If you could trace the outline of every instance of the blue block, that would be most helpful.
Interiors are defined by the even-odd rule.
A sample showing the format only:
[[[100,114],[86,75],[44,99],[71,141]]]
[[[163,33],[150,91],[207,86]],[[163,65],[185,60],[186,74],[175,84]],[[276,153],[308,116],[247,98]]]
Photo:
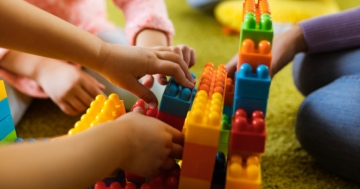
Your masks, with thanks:
[[[264,65],[259,65],[256,70],[256,73],[254,73],[253,74],[251,65],[250,65],[246,63],[242,64],[239,70],[236,74],[235,86],[235,90],[234,97],[242,98],[263,99],[268,99],[271,80],[269,73],[268,67]]]
[[[235,97],[234,99],[233,114],[234,115],[237,109],[244,109],[247,113],[248,117],[250,117],[255,110],[259,110],[262,111],[266,116],[267,100],[256,99],[240,98]]]
[[[184,88],[181,86],[171,77],[169,82],[166,87],[160,103],[159,110],[170,114],[184,118],[185,118],[193,102],[196,93],[196,89],[194,88],[195,89]]]
[[[8,98],[4,98],[3,100],[0,100],[0,121],[1,121],[6,117],[11,114],[10,108],[8,100]]]
[[[10,113],[7,117],[0,121],[0,141],[2,140],[9,134],[13,131],[15,130],[15,126],[13,121],[12,116]]]

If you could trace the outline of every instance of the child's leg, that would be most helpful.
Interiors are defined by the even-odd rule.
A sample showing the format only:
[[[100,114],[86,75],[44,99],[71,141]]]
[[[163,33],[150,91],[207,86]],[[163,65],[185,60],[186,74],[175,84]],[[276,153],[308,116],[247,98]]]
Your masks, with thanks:
[[[342,177],[356,181],[360,181],[360,129],[359,125],[360,121],[360,65],[358,61],[360,57],[360,49],[356,50],[349,50],[336,53],[330,53],[319,55],[306,56],[298,57],[294,62],[294,73],[295,81],[300,91],[304,94],[309,94],[304,101],[299,109],[296,121],[296,126],[295,130],[297,138],[304,149],[316,159],[318,163],[328,170]]]
[[[26,95],[20,92],[11,86],[4,82],[5,84],[6,92],[7,94],[10,107],[13,120],[15,125],[17,125],[19,121],[20,121],[26,110],[29,106],[32,100],[32,97]]]
[[[85,68],[85,71],[95,78],[96,79],[101,83],[105,85],[105,92],[106,94],[117,93],[122,100],[124,100],[125,106],[127,110],[130,110],[135,103],[138,99],[135,95],[112,84],[106,79],[96,72],[92,70]],[[125,35],[123,31],[119,29],[118,31],[105,31],[98,34],[98,37],[105,41],[109,43],[118,44],[127,44]],[[160,102],[161,98],[165,88],[166,87],[161,85],[156,81],[154,81],[154,84],[151,90],[155,94],[158,99],[160,104]]]

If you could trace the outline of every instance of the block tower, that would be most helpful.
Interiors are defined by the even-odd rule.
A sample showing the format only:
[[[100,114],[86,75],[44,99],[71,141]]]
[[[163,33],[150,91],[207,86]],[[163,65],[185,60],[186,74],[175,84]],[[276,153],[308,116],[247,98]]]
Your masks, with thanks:
[[[5,87],[4,81],[0,80],[0,143],[6,143],[15,141],[17,137],[15,129],[15,126],[12,117]]]
[[[261,171],[260,166],[261,154],[264,153],[266,134],[265,117],[271,79],[269,73],[272,57],[271,48],[273,33],[271,16],[269,6],[267,0],[245,0],[243,4],[243,21],[241,29],[237,69],[234,78],[234,83],[230,84],[232,79],[228,79],[228,84],[226,87],[226,94],[230,94],[234,93],[233,99],[227,99],[227,107],[232,101],[232,106],[228,108],[232,114],[226,122],[231,123],[231,128],[228,130],[229,134],[228,139],[226,181],[225,189],[236,189],[240,188],[255,189],[260,188],[261,182]],[[224,95],[227,97],[232,95]]]
[[[183,130],[185,137],[185,141],[182,159],[179,185],[179,189],[197,188],[200,189],[210,189],[211,185],[215,162],[220,136],[221,120],[223,112],[225,85],[227,73],[224,65],[219,65],[216,71],[212,63],[207,63],[203,71],[195,98],[191,108],[187,115],[184,125]]]

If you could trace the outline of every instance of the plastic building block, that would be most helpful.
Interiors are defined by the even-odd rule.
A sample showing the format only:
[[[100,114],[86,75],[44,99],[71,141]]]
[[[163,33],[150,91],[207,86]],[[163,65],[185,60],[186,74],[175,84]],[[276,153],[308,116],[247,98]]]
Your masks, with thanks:
[[[225,95],[225,85],[227,74],[225,66],[221,64],[219,65],[217,70],[214,70],[214,65],[210,62],[206,64],[204,69],[203,70],[198,89],[198,91],[202,90],[206,92],[208,96],[209,100],[211,98],[214,93],[219,93],[223,98]]]
[[[222,117],[221,125],[220,136],[218,148],[218,151],[223,153],[226,154],[228,153],[229,137],[231,125],[231,123],[228,115],[224,114]]]
[[[115,172],[114,175],[106,177],[102,181],[98,181],[95,185],[89,188],[90,189],[122,189],[126,186],[126,182],[125,175],[124,171],[120,170],[119,170]]]
[[[252,39],[256,45],[257,44],[263,40],[270,41],[268,42],[272,43],[273,35],[272,19],[270,14],[265,13],[260,16],[260,20],[258,23],[256,20],[256,14],[255,14],[251,12],[247,12],[244,17],[244,21],[243,21],[241,30],[240,35],[240,44],[242,43],[244,39]]]
[[[244,109],[247,113],[247,115],[251,115],[253,111],[259,110],[266,114],[267,102],[267,100],[260,100],[249,98],[239,98],[235,97],[234,101],[233,114],[235,114],[235,111],[238,109]]]
[[[233,105],[234,93],[234,84],[232,79],[231,78],[227,78],[226,80],[225,87],[225,91],[224,104],[227,106],[231,106]]]
[[[261,181],[261,173],[259,161],[258,157],[253,156],[246,159],[245,163],[241,157],[242,156],[233,155],[235,156],[231,156],[230,160],[228,162],[227,167],[226,182],[225,189],[238,189],[242,188],[251,189],[260,189]]]
[[[265,99],[268,99],[269,92],[271,80],[270,77],[268,67],[264,65],[259,65],[256,69],[256,73],[252,73],[252,67],[248,64],[242,64],[239,71],[237,73],[236,71],[235,92],[235,96],[239,98]]]
[[[180,170],[178,166],[173,169],[168,171],[166,171],[162,170],[157,176],[150,178],[150,179],[149,183],[146,183],[141,186],[140,189],[177,189],[179,184],[179,182]]]
[[[5,84],[3,80],[0,80],[0,100],[2,100],[7,97],[7,94],[5,88]]]
[[[271,46],[270,42],[266,40],[262,40],[258,43],[256,43],[258,45],[256,49],[255,47],[255,42],[251,39],[244,39],[244,40],[241,44],[241,48],[238,53],[238,62],[237,67],[239,70],[240,66],[244,63],[247,63],[251,65],[254,69],[258,67],[258,66],[262,64],[268,66],[266,67],[271,68],[271,58],[272,60]]]
[[[11,114],[9,114],[9,115],[0,121],[0,141],[4,139],[10,134],[14,131],[15,131],[15,127]]]
[[[16,132],[14,129],[13,131],[0,141],[0,144],[10,143],[14,142],[17,138]]]
[[[182,177],[180,178],[179,189],[210,189],[211,185],[211,181],[206,181],[194,178],[184,177]]]
[[[207,100],[207,94],[204,90],[200,90],[195,97],[194,102],[192,108],[189,112],[184,125],[183,132],[185,135],[185,141],[191,143],[217,147],[219,139],[220,132],[220,128],[222,113],[222,107],[223,101],[222,97],[220,93],[214,93],[211,100]]]
[[[171,76],[169,82],[167,85],[163,94],[159,108],[160,111],[164,112],[181,117],[185,118],[187,113],[189,110],[196,92],[196,88],[192,89],[181,87]]]
[[[226,157],[224,153],[222,152],[218,152],[216,156],[215,164],[214,169],[212,180],[212,184],[223,185],[225,184],[226,176]]]
[[[134,183],[137,187],[139,187],[144,183],[146,182],[146,178],[141,176],[136,176],[138,175],[131,174],[127,172],[125,172],[126,178],[127,181],[130,182]]]
[[[126,113],[125,108],[123,101],[119,99],[118,95],[114,94],[111,94],[108,98],[107,100],[106,97],[102,95],[98,95],[87,110],[85,114],[81,117],[80,121],[76,122],[75,127],[68,132],[68,135],[72,135],[85,130],[89,128],[104,122],[111,121]]]
[[[268,2],[267,0],[258,0],[256,4],[256,1],[254,0],[245,0],[243,3],[243,20],[246,13],[251,12],[255,14],[256,14],[256,18],[257,22],[259,22],[260,16],[265,13],[267,14],[271,14]]]
[[[158,110],[157,108],[151,109],[147,107],[146,108],[146,104],[144,100],[140,99],[141,100],[137,100],[135,104],[133,106],[131,110],[131,113],[136,107],[140,107],[143,111],[144,114],[148,116],[156,118],[157,114],[158,114]]]
[[[182,131],[184,125],[185,119],[186,118],[179,117],[175,115],[170,114],[165,112],[163,112],[159,110],[157,115],[157,119],[158,119],[170,125],[180,131]]]
[[[5,99],[4,97],[1,101],[0,99],[0,121],[2,120],[6,117],[11,114],[10,108],[7,96]]]
[[[231,131],[229,143],[229,150],[232,155],[235,152],[239,152],[244,151],[242,152],[262,153],[265,151],[266,133],[266,128],[265,124],[264,115],[261,111],[254,111],[251,118],[248,118],[247,113],[242,109],[238,109],[233,118]]]

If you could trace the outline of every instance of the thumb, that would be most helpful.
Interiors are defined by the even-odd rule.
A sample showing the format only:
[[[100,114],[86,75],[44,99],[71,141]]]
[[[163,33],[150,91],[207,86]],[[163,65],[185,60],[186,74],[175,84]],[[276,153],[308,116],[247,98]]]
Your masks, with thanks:
[[[158,103],[158,101],[155,95],[152,91],[142,84],[137,80],[133,81],[135,82],[128,82],[129,86],[127,90],[134,94],[141,99],[143,99],[148,105],[150,109],[153,109],[157,107]]]

